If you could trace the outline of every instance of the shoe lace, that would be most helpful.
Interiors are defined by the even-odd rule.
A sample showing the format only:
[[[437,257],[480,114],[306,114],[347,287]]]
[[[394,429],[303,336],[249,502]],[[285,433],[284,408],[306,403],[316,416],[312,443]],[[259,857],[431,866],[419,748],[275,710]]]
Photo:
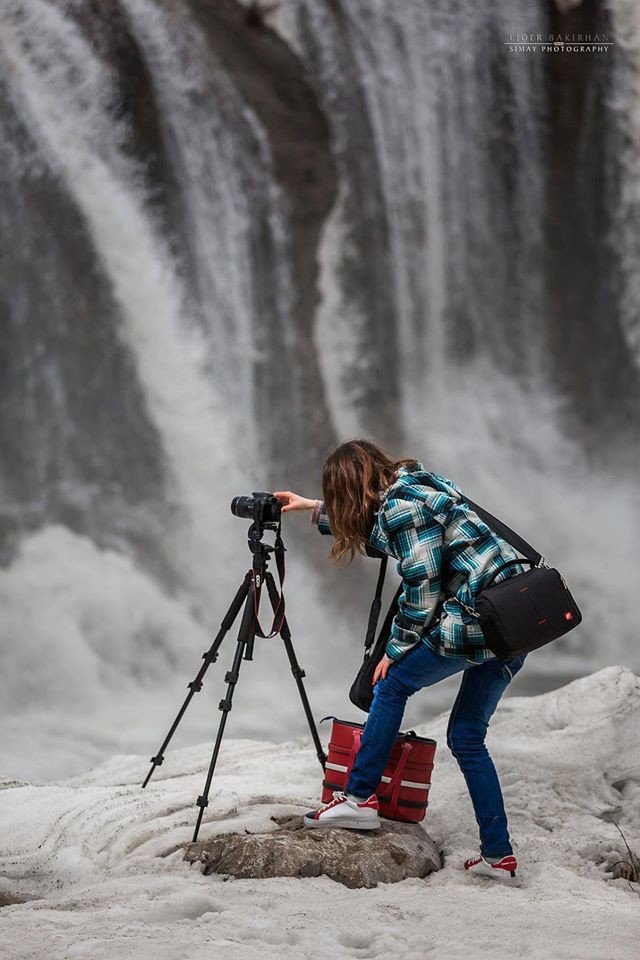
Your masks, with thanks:
[[[343,801],[345,797],[344,793],[340,791],[333,791],[333,800],[328,803],[322,807],[322,812],[332,808]]]

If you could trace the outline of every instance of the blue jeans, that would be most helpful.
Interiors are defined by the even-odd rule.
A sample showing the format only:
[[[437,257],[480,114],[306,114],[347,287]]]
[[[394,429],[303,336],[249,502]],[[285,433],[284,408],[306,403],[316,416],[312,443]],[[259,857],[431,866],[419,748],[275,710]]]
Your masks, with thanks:
[[[442,656],[421,642],[390,668],[386,678],[375,685],[373,703],[365,727],[360,748],[346,788],[348,792],[358,797],[368,797],[376,791],[398,733],[408,697],[423,687],[429,686],[458,672],[463,672],[460,688],[450,715],[447,733],[447,743],[458,763],[465,778],[479,828],[482,855],[500,857],[512,853],[501,788],[495,768],[484,743],[489,721],[510,681],[523,664],[527,654],[505,661],[494,658],[478,663]]]

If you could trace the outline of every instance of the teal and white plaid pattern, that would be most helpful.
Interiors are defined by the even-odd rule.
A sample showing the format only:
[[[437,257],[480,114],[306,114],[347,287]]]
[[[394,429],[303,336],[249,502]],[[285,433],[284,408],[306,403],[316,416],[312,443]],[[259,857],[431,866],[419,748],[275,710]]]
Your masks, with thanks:
[[[461,606],[460,601],[473,608],[474,598],[502,563],[519,556],[514,548],[490,529],[465,502],[461,489],[449,479],[425,470],[421,463],[416,470],[400,467],[397,479],[383,494],[379,511],[370,536],[371,545],[397,559],[397,569],[404,583],[386,652],[393,659],[399,659],[421,640],[441,655],[478,662],[494,656],[485,643],[481,628],[470,614]],[[516,564],[501,572],[493,583],[525,571],[528,566]],[[317,526],[322,533],[331,534],[326,512],[321,510]]]

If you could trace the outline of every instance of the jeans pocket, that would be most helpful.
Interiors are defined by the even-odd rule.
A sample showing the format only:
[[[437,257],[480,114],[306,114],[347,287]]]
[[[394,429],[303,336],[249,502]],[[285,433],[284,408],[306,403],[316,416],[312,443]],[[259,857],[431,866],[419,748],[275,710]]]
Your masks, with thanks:
[[[512,680],[521,668],[526,658],[527,654],[523,654],[515,658],[503,662],[502,667],[502,673],[504,678],[509,682]]]

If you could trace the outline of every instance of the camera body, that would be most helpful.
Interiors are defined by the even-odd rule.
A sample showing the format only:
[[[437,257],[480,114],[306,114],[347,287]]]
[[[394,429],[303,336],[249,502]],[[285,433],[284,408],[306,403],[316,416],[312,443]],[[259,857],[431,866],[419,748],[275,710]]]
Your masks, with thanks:
[[[231,511],[236,517],[248,519],[259,525],[276,524],[280,522],[282,504],[273,494],[266,492],[253,492],[251,496],[236,496],[231,503]]]

